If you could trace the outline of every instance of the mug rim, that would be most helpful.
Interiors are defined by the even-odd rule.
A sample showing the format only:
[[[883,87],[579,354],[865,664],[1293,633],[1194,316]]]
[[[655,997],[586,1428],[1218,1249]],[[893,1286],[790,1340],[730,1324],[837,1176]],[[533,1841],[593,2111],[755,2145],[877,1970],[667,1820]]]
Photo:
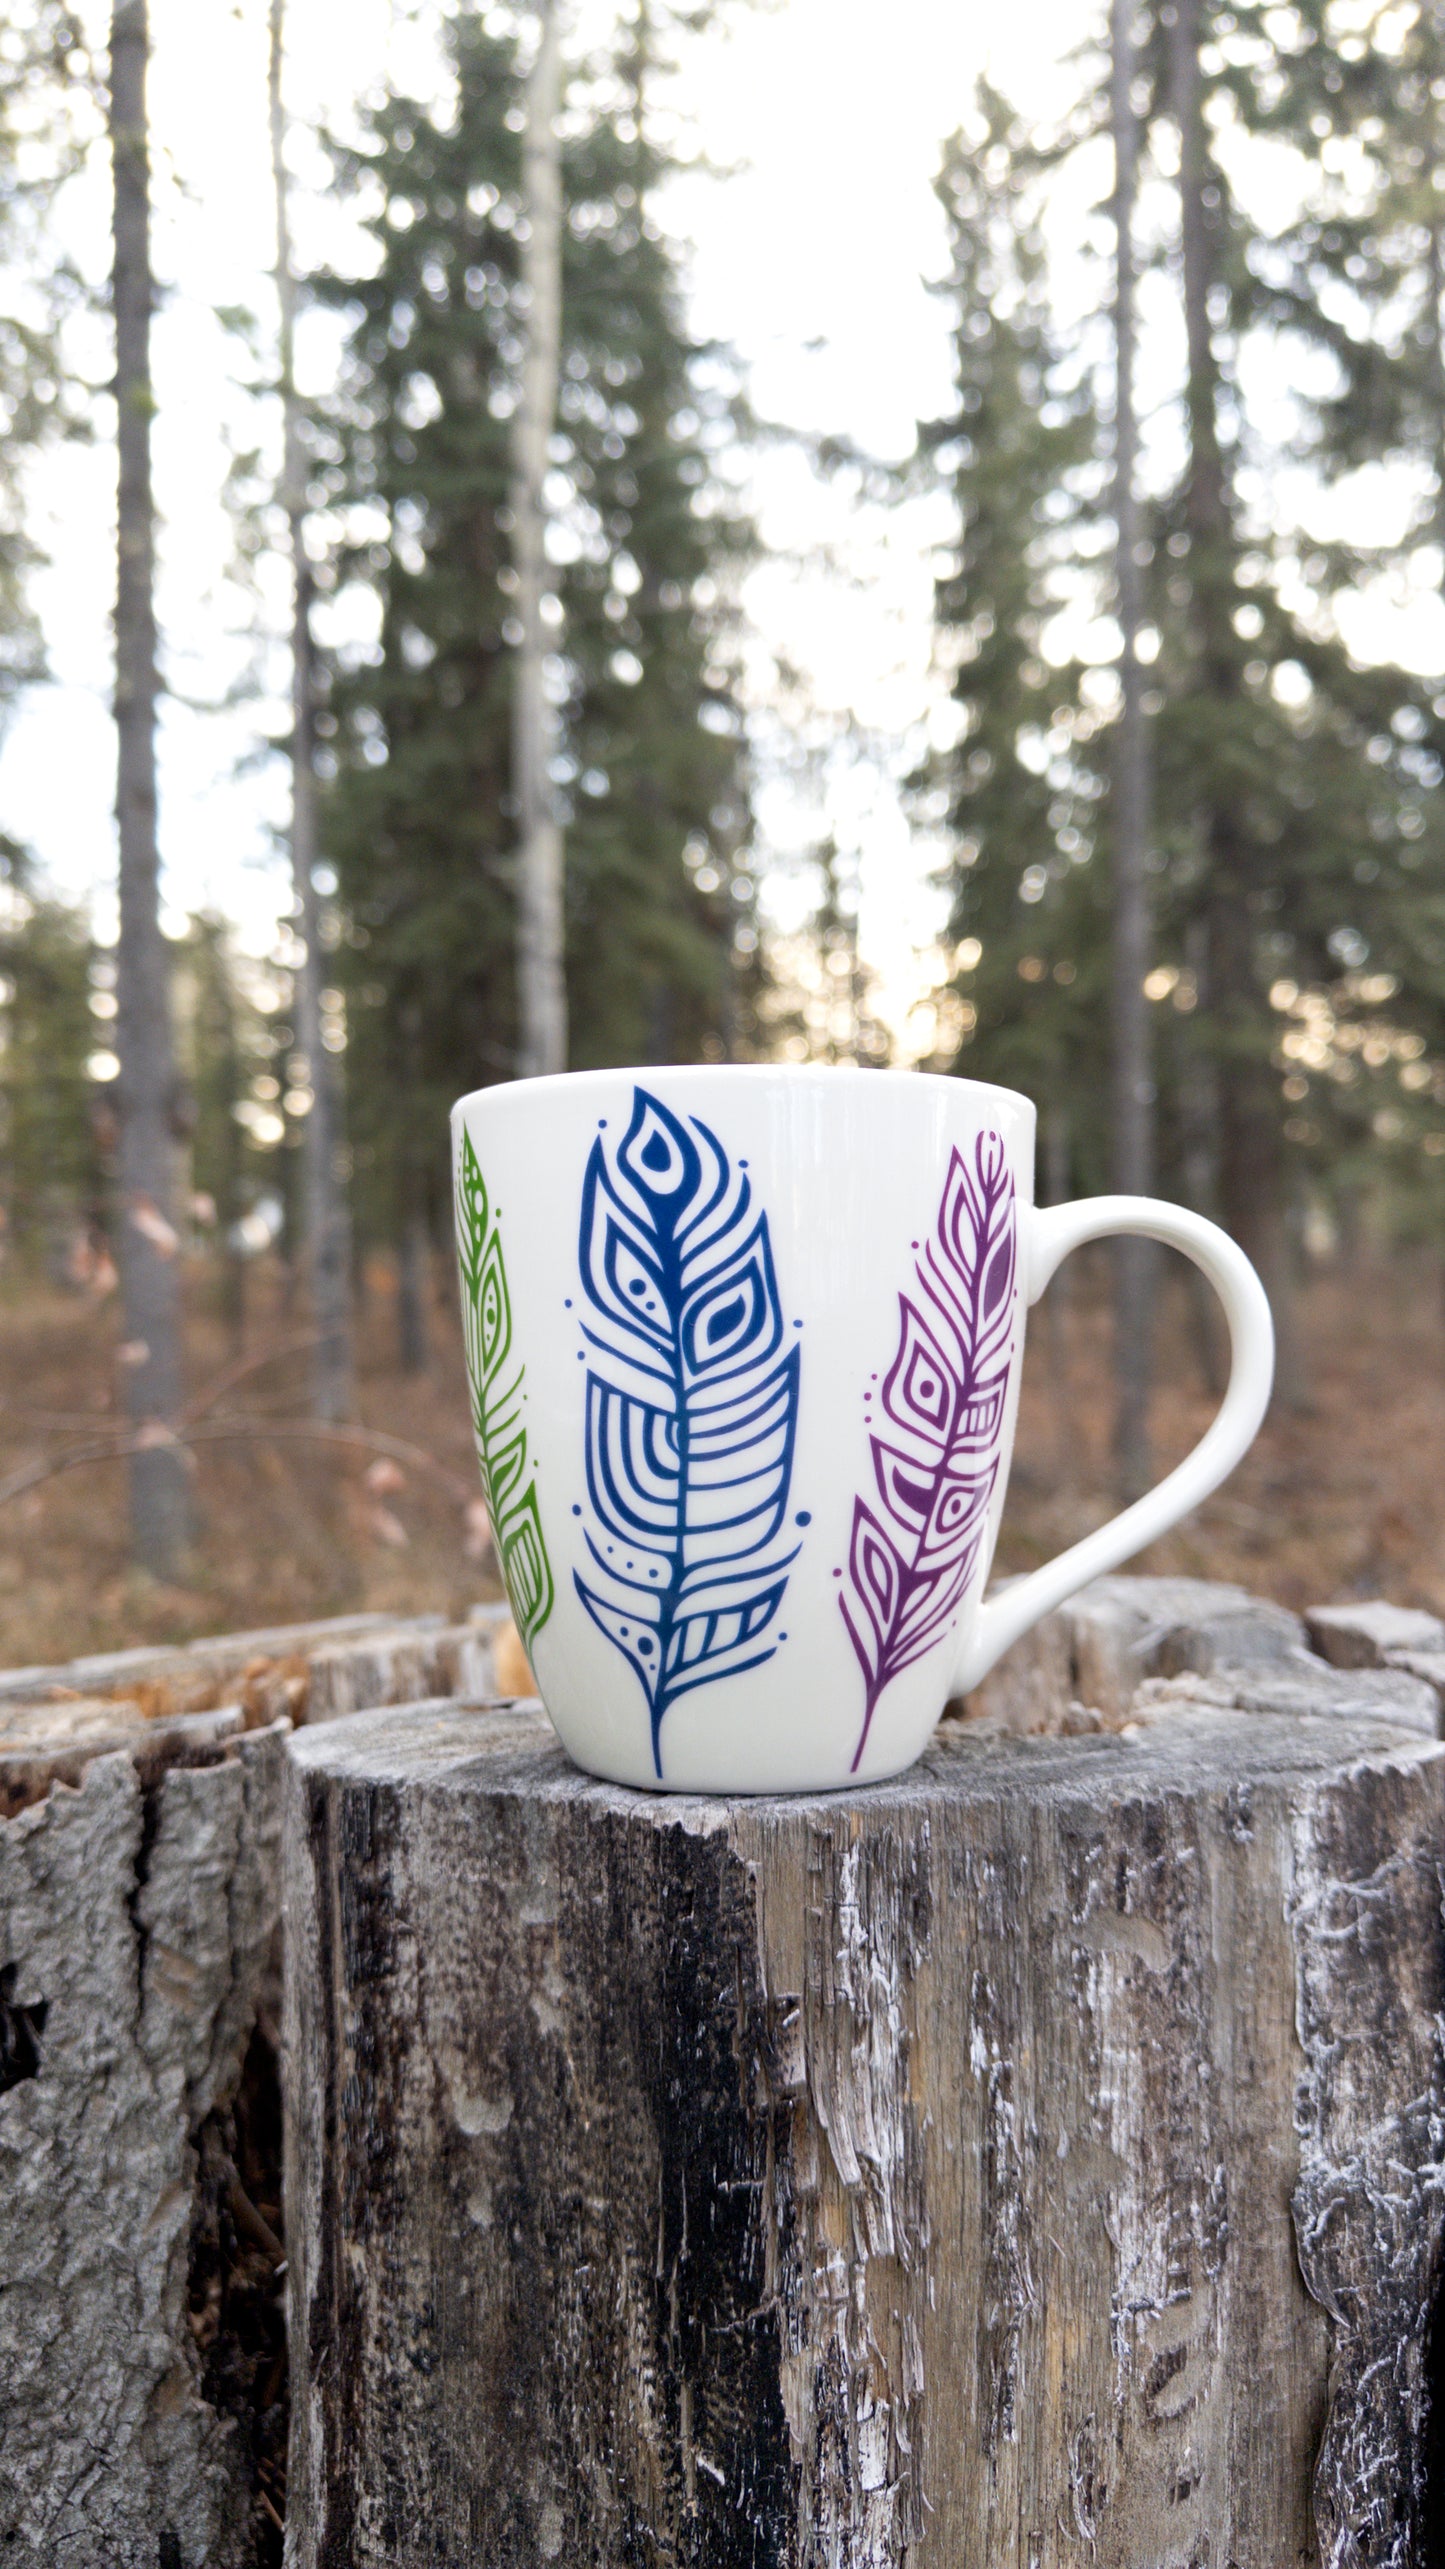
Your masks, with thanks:
[[[1036,1120],[1036,1103],[1024,1093],[962,1073],[936,1073],[890,1067],[874,1069],[851,1063],[695,1063],[623,1065],[499,1080],[462,1094],[449,1109],[452,1121],[487,1102],[527,1095],[545,1095],[607,1081],[630,1080],[638,1084],[657,1079],[711,1080],[720,1074],[753,1081],[782,1079],[792,1084],[818,1085],[857,1076],[871,1087],[879,1082],[943,1088],[955,1095],[962,1089],[1005,1100]]]

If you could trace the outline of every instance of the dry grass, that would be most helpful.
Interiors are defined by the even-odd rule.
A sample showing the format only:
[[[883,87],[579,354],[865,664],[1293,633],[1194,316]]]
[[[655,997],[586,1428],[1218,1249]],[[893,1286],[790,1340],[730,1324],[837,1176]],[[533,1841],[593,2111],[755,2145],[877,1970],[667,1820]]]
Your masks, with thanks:
[[[1421,1257],[1314,1276],[1298,1297],[1293,1328],[1295,1398],[1277,1401],[1251,1454],[1215,1497],[1132,1565],[1134,1569],[1232,1580],[1295,1608],[1339,1598],[1380,1594],[1445,1613],[1445,1474],[1440,1467],[1445,1408],[1445,1340],[1439,1260]],[[1051,1332],[1047,1297],[1035,1320],[1025,1379],[1015,1468],[998,1567],[1025,1569],[1108,1514],[1111,1342],[1101,1263],[1077,1282],[1072,1303]],[[1152,1425],[1159,1470],[1180,1457],[1206,1426],[1214,1405],[1201,1357],[1197,1311],[1173,1270],[1162,1302]]]
[[[212,1414],[247,1418],[261,1434],[200,1450],[195,1464],[198,1539],[184,1586],[156,1587],[127,1566],[124,1464],[94,1464],[47,1481],[0,1511],[0,1663],[15,1664],[366,1608],[457,1613],[496,1584],[470,1553],[461,1492],[475,1488],[451,1280],[438,1267],[427,1372],[407,1378],[394,1364],[395,1316],[389,1278],[373,1276],[360,1338],[359,1416],[427,1451],[450,1480],[412,1469],[391,1489],[369,1487],[367,1452],[265,1440],[264,1423],[303,1419],[305,1355],[282,1356],[240,1382]],[[1380,1593],[1445,1612],[1445,1478],[1439,1463],[1445,1363],[1438,1267],[1424,1261],[1317,1278],[1300,1299],[1299,1338],[1307,1406],[1276,1409],[1251,1457],[1224,1490],[1137,1566],[1232,1579],[1296,1606],[1342,1595]],[[1074,1261],[1067,1308],[1052,1322],[1047,1302],[1033,1324],[1015,1472],[998,1566],[1025,1568],[1108,1514],[1109,1336],[1103,1269]],[[12,1283],[0,1311],[0,1473],[81,1439],[85,1425],[114,1421],[116,1309]],[[1156,1433],[1161,1468],[1203,1427],[1210,1410],[1192,1307],[1171,1289],[1161,1318]],[[195,1389],[221,1370],[230,1355],[205,1276],[189,1281],[188,1370]],[[257,1354],[298,1334],[279,1276],[253,1278],[248,1347]]]
[[[372,1276],[360,1334],[358,1416],[435,1457],[441,1475],[406,1468],[396,1486],[369,1487],[369,1451],[265,1435],[266,1420],[290,1428],[305,1420],[306,1353],[283,1354],[249,1374],[207,1414],[211,1423],[245,1420],[256,1434],[199,1448],[193,1460],[197,1537],[184,1585],[161,1587],[131,1571],[127,1556],[125,1463],[91,1464],[49,1480],[0,1510],[0,1663],[16,1664],[366,1609],[457,1614],[478,1598],[500,1593],[489,1566],[471,1553],[463,1495],[477,1492],[454,1295],[439,1266],[426,1372],[406,1377],[396,1368],[394,1295],[385,1272]],[[0,1472],[83,1440],[84,1423],[115,1423],[117,1309],[31,1288],[0,1305]],[[200,1395],[233,1354],[214,1311],[214,1287],[204,1276],[188,1280],[187,1389]],[[252,1277],[246,1351],[258,1357],[302,1334],[278,1276]]]

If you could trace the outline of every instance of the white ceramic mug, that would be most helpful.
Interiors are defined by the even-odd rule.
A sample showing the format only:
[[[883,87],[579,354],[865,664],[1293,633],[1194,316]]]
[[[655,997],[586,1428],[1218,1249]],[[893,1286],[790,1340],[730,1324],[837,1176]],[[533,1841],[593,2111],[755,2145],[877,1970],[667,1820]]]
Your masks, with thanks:
[[[962,1078],[748,1065],[599,1071],[491,1087],[460,1100],[452,1114],[464,1323],[479,1457],[503,1575],[548,1713],[577,1764],[624,1785],[730,1794],[838,1788],[894,1775],[919,1757],[948,1698],[971,1687],[1042,1614],[1161,1534],[1216,1487],[1252,1442],[1270,1395],[1274,1341],[1266,1296],[1242,1252],[1216,1226],[1173,1204],[1116,1195],[1038,1211],[1032,1206],[1035,1110],[1024,1096]],[[1233,1369],[1224,1405],[1200,1443],[1153,1491],[1045,1566],[984,1601],[1014,1438],[1026,1308],[1079,1243],[1126,1231],[1180,1248],[1214,1283],[1230,1325]]]

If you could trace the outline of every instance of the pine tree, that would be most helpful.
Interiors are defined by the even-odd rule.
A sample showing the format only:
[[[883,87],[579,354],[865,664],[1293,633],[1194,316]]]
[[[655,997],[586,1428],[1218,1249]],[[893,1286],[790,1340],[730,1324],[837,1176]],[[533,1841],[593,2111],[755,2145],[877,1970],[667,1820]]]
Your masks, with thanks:
[[[845,862],[830,834],[805,859],[812,897],[808,914],[801,927],[770,937],[766,977],[758,989],[758,1052],[764,1057],[885,1068],[893,1055],[893,1036],[877,1011],[875,978],[861,950],[857,861]]]
[[[97,1224],[101,1195],[100,1151],[91,1106],[90,1059],[98,1047],[98,1027],[90,1003],[94,949],[83,911],[45,890],[24,850],[0,839],[0,1245],[32,1259],[40,1248],[73,1241]]]
[[[353,938],[345,950],[359,1176],[367,1224],[396,1239],[415,1174],[405,1163],[403,1136],[441,1133],[443,1107],[461,1087],[509,1075],[516,1064],[514,794],[509,724],[517,632],[509,523],[510,441],[523,345],[516,303],[522,85],[518,42],[470,6],[445,22],[455,114],[396,97],[377,109],[362,150],[341,160],[343,180],[376,193],[377,273],[328,288],[352,316],[343,395],[321,425],[340,544],[337,577],[370,590],[380,623],[375,651],[337,659],[321,736],[337,771],[325,828]],[[734,925],[749,909],[747,760],[733,690],[727,570],[745,543],[713,456],[734,428],[724,358],[691,345],[682,320],[675,256],[648,209],[666,166],[647,122],[652,33],[644,15],[621,57],[573,74],[567,112],[561,382],[549,491],[560,747],[555,774],[567,830],[568,1003],[573,1064],[687,1057],[726,1043]],[[426,1142],[425,1186],[433,1213],[445,1197],[437,1150]]]
[[[1269,1060],[1275,1035],[1266,993],[1274,974],[1259,953],[1282,907],[1267,850],[1279,847],[1282,824],[1266,763],[1287,728],[1276,719],[1265,691],[1244,676],[1252,656],[1241,623],[1240,559],[1245,549],[1223,416],[1227,385],[1219,353],[1228,317],[1243,327],[1245,312],[1228,309],[1247,296],[1244,228],[1211,144],[1199,61],[1206,36],[1197,0],[1179,0],[1166,30],[1168,103],[1178,128],[1180,229],[1187,363],[1188,462],[1176,512],[1177,601],[1183,609],[1176,687],[1161,757],[1161,774],[1174,780],[1181,766],[1204,866],[1199,896],[1205,936],[1206,1003],[1221,1056],[1218,1186],[1225,1219],[1255,1261],[1278,1309],[1285,1293],[1283,1148],[1278,1086]]]
[[[1232,183],[1241,133],[1289,137],[1308,155],[1320,97],[1342,95],[1311,15],[1179,0],[1142,19],[1143,142],[1167,124],[1178,145],[1176,257],[1186,324],[1183,470],[1150,503],[1144,607],[1160,638],[1149,674],[1157,781],[1152,888],[1157,960],[1144,985],[1156,1008],[1160,1183],[1224,1217],[1287,1306],[1291,1210],[1302,1188],[1352,1184],[1363,1144],[1437,1140],[1445,1077],[1435,1069],[1445,925],[1438,906],[1441,819],[1431,792],[1445,765],[1432,688],[1398,669],[1358,667],[1343,644],[1333,596],[1370,567],[1359,550],[1317,547],[1276,506],[1249,413],[1245,356],[1283,328],[1318,351],[1342,326],[1321,291],[1323,231],[1262,243]],[[1087,676],[1046,668],[1038,637],[1064,585],[1107,604],[1100,568],[1102,482],[1079,458],[1104,455],[1103,402],[1085,375],[1067,376],[1050,330],[1046,276],[1028,224],[1033,161],[997,102],[985,102],[985,134],[972,166],[951,162],[963,410],[933,443],[951,467],[963,530],[956,573],[939,588],[942,643],[957,652],[962,739],[946,765],[957,891],[954,930],[983,948],[956,988],[978,1016],[968,1063],[1034,1090],[1053,1124],[1069,1114],[1075,1182],[1106,1182],[1097,1109],[1106,1067],[1089,1053],[1102,1002],[1107,929],[1094,865],[1072,878],[1060,851],[1109,843],[1115,800],[1102,759],[1115,711]],[[1098,131],[1107,105],[1102,75],[1072,131]],[[1072,980],[1062,1001],[1052,976],[1066,919]],[[1360,250],[1332,217],[1329,236],[1342,269]],[[1382,356],[1374,349],[1360,371],[1377,387]]]
[[[1138,486],[1136,239],[1140,136],[1136,94],[1135,0],[1111,0],[1109,90],[1114,163],[1113,432],[1114,603],[1120,632],[1118,668],[1120,699],[1111,782],[1113,901],[1111,928],[1111,1091],[1112,1175],[1119,1193],[1151,1194],[1154,1175],[1154,1091],[1146,983],[1150,961],[1149,792],[1144,673],[1138,652],[1144,618],[1142,517]],[[1114,1353],[1116,1400],[1113,1449],[1124,1496],[1135,1499],[1149,1484],[1148,1412],[1156,1255],[1151,1242],[1126,1237],[1115,1244]]]
[[[240,986],[230,927],[220,915],[208,911],[194,918],[177,956],[177,1043],[192,1104],[190,1169],[193,1197],[210,1211],[206,1222],[220,1261],[222,1314],[234,1349],[239,1350],[245,1334],[245,1261],[238,1234],[257,1189],[256,1155],[247,1138],[252,1076],[267,1039]]]
[[[666,70],[668,30],[704,34],[714,14],[707,6],[665,11],[643,0],[613,64],[597,74],[590,121],[566,173],[569,215],[564,261],[562,432],[573,450],[564,467],[576,494],[578,549],[561,580],[572,682],[566,713],[567,765],[576,764],[569,829],[569,952],[574,1064],[693,1059],[737,1044],[739,998],[733,935],[753,917],[748,761],[738,696],[735,578],[753,544],[725,469],[748,425],[728,351],[695,344],[687,328],[677,254],[651,208],[670,166],[652,130],[652,86]]]
[[[936,585],[937,649],[950,675],[958,737],[928,776],[924,810],[947,830],[961,1070],[1015,1084],[1034,1096],[1056,1132],[1066,1129],[1076,1181],[1094,1188],[1108,1185],[1108,884],[1096,858],[1107,779],[1109,686],[1075,664],[1049,665],[1043,637],[1092,534],[1105,489],[1088,386],[1066,367],[1052,334],[1034,168],[1022,122],[996,93],[983,89],[976,132],[955,136],[946,150],[938,188],[949,224],[957,412],[924,431],[923,444],[957,507],[957,544]]]
[[[286,521],[292,577],[291,655],[290,830],[294,914],[300,951],[295,970],[295,1031],[311,1102],[303,1130],[305,1262],[315,1328],[311,1365],[311,1405],[317,1418],[335,1422],[351,1407],[350,1229],[342,1156],[342,1102],[339,1069],[322,1040],[320,906],[317,884],[316,670],[312,623],[314,576],[307,542],[308,460],[295,369],[297,286],[293,266],[283,89],[285,0],[270,0],[268,82],[270,147],[276,231],[276,281],[279,312],[279,370],[283,447],[279,497]]]
[[[1399,671],[1354,665],[1331,612],[1331,579],[1348,566],[1314,559],[1293,528],[1246,502],[1240,483],[1240,421],[1247,416],[1239,352],[1283,319],[1306,340],[1326,335],[1317,298],[1283,290],[1281,255],[1260,244],[1231,180],[1231,135],[1263,131],[1311,147],[1316,40],[1309,16],[1178,0],[1160,29],[1161,98],[1178,128],[1189,463],[1170,510],[1157,595],[1165,708],[1159,722],[1160,808],[1174,817],[1167,895],[1179,946],[1195,935],[1194,979],[1219,1102],[1218,1190],[1221,1210],[1284,1307],[1292,1156],[1317,1157],[1349,1119],[1360,1063],[1353,1050],[1325,1046],[1323,1083],[1299,1065],[1318,1039],[1281,1029],[1302,988],[1331,989],[1340,1019],[1351,1017],[1372,978],[1379,1007],[1405,990],[1417,1008],[1426,995],[1405,949],[1410,886],[1432,834],[1414,748],[1429,719],[1429,691]],[[1388,1060],[1410,1028],[1375,1032]],[[1394,968],[1362,978],[1357,967],[1371,952]]]
[[[85,65],[82,33],[75,14],[56,0],[13,0],[0,23],[0,261],[13,283],[0,312],[0,726],[22,690],[44,674],[41,637],[27,591],[39,557],[26,523],[24,480],[32,457],[48,440],[80,426],[79,408],[61,359],[60,330],[80,283],[56,244],[49,219],[56,191],[74,167],[80,143],[78,101]]]
[[[1416,0],[1378,20],[1343,21],[1325,0],[1314,0],[1303,13],[1290,105],[1293,132],[1308,131],[1314,167],[1306,212],[1275,247],[1267,274],[1280,324],[1332,360],[1332,388],[1304,405],[1316,431],[1313,460],[1330,481],[1369,465],[1393,466],[1397,488],[1416,497],[1396,557],[1445,592],[1445,205],[1436,179],[1445,145],[1445,22],[1431,0]],[[1445,831],[1438,788],[1445,773],[1445,698],[1425,683],[1394,690],[1386,672],[1368,755],[1399,776],[1396,824],[1357,859],[1359,944],[1393,966],[1404,1008],[1437,1054],[1445,1051]],[[1379,562],[1369,551],[1322,548],[1320,574],[1344,587],[1370,575]],[[1445,1066],[1430,1077],[1410,1054],[1409,1095],[1427,1115],[1445,1101]],[[1445,1155],[1435,1115],[1426,1125],[1437,1158]]]
[[[558,127],[562,65],[560,0],[538,0],[535,50],[526,80],[521,185],[520,278],[522,348],[517,403],[512,416],[510,512],[515,621],[522,627],[513,669],[511,774],[517,821],[519,1071],[525,1076],[562,1072],[567,1067],[564,844],[555,770],[561,735],[546,684],[547,638],[542,605],[549,588],[546,560],[548,452],[556,429],[562,317],[563,145]]]

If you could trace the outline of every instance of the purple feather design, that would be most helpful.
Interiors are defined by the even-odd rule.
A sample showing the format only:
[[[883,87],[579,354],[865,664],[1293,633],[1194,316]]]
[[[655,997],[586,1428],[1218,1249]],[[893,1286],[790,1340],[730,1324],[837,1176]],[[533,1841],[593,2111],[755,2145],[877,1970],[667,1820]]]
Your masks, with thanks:
[[[955,1621],[977,1562],[999,1468],[1002,1425],[1012,1359],[1016,1260],[1016,1206],[1012,1173],[999,1135],[986,1132],[975,1141],[972,1168],[953,1150],[934,1231],[915,1260],[915,1292],[899,1294],[899,1339],[870,1437],[875,1487],[870,1499],[855,1497],[847,1579],[839,1603],[866,1683],[866,1713],[852,1771],[862,1759],[877,1701],[890,1682],[943,1638]]]

